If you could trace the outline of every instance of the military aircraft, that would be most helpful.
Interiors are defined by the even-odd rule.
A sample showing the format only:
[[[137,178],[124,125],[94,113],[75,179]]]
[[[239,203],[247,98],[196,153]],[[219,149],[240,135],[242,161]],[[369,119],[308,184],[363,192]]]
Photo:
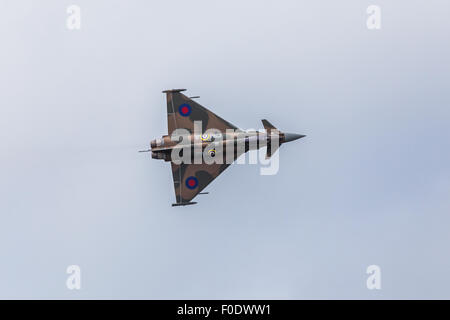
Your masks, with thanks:
[[[290,133],[282,133],[267,120],[261,120],[266,132],[256,131],[245,131],[240,129],[199,104],[194,99],[200,97],[189,97],[181,93],[187,89],[174,89],[162,91],[166,94],[168,122],[168,134],[159,139],[152,140],[149,149],[140,152],[151,152],[152,158],[171,162],[176,202],[171,206],[181,206],[197,204],[191,200],[199,194],[206,194],[201,191],[216,178],[235,160],[245,152],[267,146],[266,159],[270,158],[276,151],[281,144],[305,137],[305,135]],[[201,157],[195,158],[199,153]],[[184,156],[184,160],[179,160]]]

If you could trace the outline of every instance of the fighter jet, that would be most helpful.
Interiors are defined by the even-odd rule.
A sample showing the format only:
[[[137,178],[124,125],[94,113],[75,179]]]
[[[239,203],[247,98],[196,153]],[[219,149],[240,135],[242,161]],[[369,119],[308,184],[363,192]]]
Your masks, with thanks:
[[[171,162],[171,166],[176,200],[171,206],[182,206],[196,204],[193,200],[197,195],[202,194],[202,190],[221,174],[237,158],[248,151],[258,149],[267,146],[266,159],[270,158],[276,151],[281,144],[305,137],[305,135],[281,132],[266,120],[261,120],[266,132],[256,131],[246,131],[238,128],[193,100],[200,97],[189,97],[181,93],[187,89],[174,89],[162,91],[166,93],[168,124],[168,134],[151,141],[149,149],[141,152],[151,152],[152,158]]]

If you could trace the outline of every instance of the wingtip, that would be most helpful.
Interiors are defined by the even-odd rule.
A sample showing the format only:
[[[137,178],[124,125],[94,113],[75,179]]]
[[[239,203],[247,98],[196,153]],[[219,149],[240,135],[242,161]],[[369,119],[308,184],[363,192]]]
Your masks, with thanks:
[[[196,202],[177,202],[179,203],[174,203],[173,202],[172,207],[180,206],[193,205],[198,203]]]
[[[186,91],[186,89],[170,89],[162,91],[162,93],[172,93]]]

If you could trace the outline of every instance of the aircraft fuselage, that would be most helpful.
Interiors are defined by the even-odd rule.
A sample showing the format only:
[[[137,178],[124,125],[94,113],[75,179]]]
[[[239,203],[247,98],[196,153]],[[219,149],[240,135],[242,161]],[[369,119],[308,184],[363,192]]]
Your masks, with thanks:
[[[173,152],[178,153],[183,149],[190,148],[191,159],[194,159],[195,153],[201,153],[208,152],[209,156],[214,157],[220,156],[225,157],[231,153],[234,155],[243,153],[238,150],[245,150],[245,152],[252,150],[256,150],[271,144],[276,143],[280,145],[285,142],[285,134],[278,131],[261,132],[259,131],[244,131],[240,130],[235,132],[225,134],[207,135],[192,135],[182,136],[181,143],[177,137],[172,137],[168,135],[163,136],[159,139],[155,139],[151,141],[151,146],[152,158],[167,161],[171,161]]]

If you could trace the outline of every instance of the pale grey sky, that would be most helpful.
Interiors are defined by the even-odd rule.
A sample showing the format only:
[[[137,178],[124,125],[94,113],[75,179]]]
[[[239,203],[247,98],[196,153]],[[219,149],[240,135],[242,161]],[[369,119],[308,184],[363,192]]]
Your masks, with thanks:
[[[449,5],[448,1],[330,1],[102,1],[30,1],[2,1],[0,5],[0,101],[1,171],[0,190],[0,298],[153,298],[237,298],[331,299],[450,298],[450,232],[450,84]],[[274,176],[260,176],[258,165],[232,166],[207,188],[209,195],[199,197],[197,206],[171,208],[174,197],[169,164],[138,153],[153,138],[167,133],[164,89],[181,87],[200,97],[200,103],[241,128],[261,128],[260,119],[266,118],[282,130],[307,134],[307,138],[280,147],[280,172]],[[80,291],[66,289],[66,267],[75,263],[82,269],[82,287]],[[366,267],[373,264],[381,266],[382,290],[366,289]],[[81,31],[69,31],[66,27],[67,7],[73,3],[81,7]],[[366,29],[366,8],[374,3],[381,7],[381,30]]]

